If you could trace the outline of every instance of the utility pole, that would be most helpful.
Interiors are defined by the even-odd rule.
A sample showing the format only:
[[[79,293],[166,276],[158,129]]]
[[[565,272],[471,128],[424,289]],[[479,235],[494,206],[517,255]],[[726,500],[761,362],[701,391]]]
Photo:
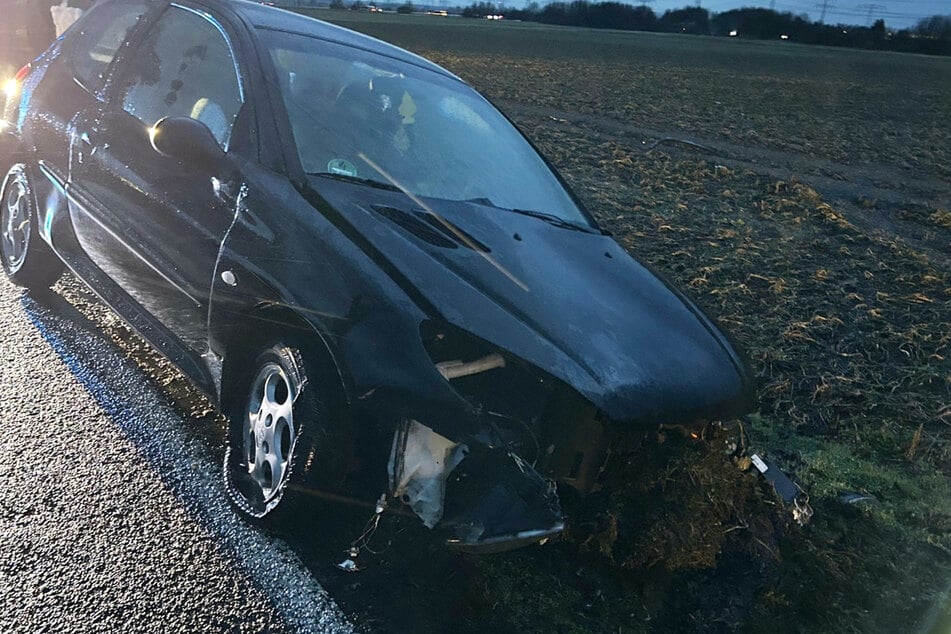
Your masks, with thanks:
[[[821,4],[817,5],[817,6],[821,7],[822,11],[820,17],[819,23],[824,24],[826,13],[828,8],[832,6],[833,3],[829,0],[823,0]]]
[[[775,0],[770,0],[770,4],[769,7],[770,11],[775,11]]]
[[[878,4],[861,4],[856,7],[862,9],[868,9],[867,21],[867,25],[871,26],[872,24],[873,13],[886,10],[885,6]]]

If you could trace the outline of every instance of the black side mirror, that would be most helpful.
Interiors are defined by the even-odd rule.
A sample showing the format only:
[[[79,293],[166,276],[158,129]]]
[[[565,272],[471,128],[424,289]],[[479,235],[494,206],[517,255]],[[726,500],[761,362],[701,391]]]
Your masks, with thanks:
[[[220,168],[226,155],[207,126],[199,121],[185,117],[165,117],[157,122],[149,132],[152,147],[161,154],[206,171],[213,172]]]

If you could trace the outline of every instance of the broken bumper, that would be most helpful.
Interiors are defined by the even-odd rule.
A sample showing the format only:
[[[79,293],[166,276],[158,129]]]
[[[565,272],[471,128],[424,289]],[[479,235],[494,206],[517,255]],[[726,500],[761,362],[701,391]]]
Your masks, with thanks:
[[[416,421],[406,421],[395,434],[389,464],[391,495],[410,507],[427,527],[450,531],[449,545],[458,550],[483,553],[504,551],[549,540],[565,529],[555,485],[537,472],[530,464],[504,448],[453,442]]]

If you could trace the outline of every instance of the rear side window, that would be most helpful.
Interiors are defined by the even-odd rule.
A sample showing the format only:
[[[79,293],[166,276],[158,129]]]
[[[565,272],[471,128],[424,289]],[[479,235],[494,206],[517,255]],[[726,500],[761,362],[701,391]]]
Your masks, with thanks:
[[[138,20],[149,8],[149,3],[144,0],[126,0],[101,3],[90,9],[77,25],[79,31],[71,33],[72,45],[70,55],[73,73],[82,85],[92,92],[96,92],[102,88],[105,76],[111,63],[117,52]]]
[[[233,126],[243,101],[236,63],[231,47],[221,27],[208,16],[173,6],[162,16],[126,66],[119,88],[123,109],[150,127],[166,116],[190,117],[203,123],[208,127],[223,148],[227,148]]]

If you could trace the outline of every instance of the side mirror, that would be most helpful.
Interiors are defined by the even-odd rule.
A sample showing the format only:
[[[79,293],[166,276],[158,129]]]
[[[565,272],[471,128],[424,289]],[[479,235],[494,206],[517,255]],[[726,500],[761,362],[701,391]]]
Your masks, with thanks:
[[[209,128],[201,122],[187,117],[165,117],[157,122],[149,131],[151,145],[158,153],[203,170],[213,172],[219,169],[226,156]]]

